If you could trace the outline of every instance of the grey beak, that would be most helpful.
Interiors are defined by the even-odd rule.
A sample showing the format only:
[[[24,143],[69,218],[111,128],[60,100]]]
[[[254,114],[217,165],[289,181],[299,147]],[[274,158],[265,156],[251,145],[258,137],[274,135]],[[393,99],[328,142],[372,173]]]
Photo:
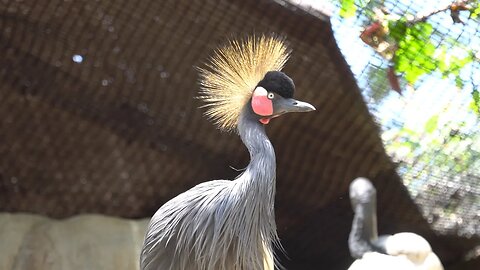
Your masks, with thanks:
[[[286,99],[285,99],[280,102],[278,110],[280,113],[297,112],[307,112],[316,110],[314,106],[306,102],[301,101],[290,98]]]

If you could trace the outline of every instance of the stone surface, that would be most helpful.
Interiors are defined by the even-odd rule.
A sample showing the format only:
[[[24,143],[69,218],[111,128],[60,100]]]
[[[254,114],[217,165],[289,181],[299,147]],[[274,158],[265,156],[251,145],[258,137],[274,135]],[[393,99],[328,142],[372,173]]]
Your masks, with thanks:
[[[51,219],[37,215],[23,214],[8,214],[2,213],[0,217],[0,269],[25,270],[49,270],[82,269],[89,270],[100,269],[104,270],[139,269],[139,256],[145,230],[149,219],[137,220],[131,220],[95,215],[82,215],[62,220]]]

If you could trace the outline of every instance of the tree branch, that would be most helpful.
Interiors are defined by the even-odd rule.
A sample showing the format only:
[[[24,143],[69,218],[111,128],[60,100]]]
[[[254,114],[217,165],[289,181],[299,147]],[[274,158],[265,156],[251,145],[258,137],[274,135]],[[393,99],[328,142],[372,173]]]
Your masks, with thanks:
[[[446,6],[432,11],[426,14],[425,14],[418,16],[411,20],[406,21],[410,25],[416,24],[417,23],[426,21],[429,17],[438,13],[450,10],[450,11],[454,11],[454,7],[459,8],[466,8],[470,1],[472,0],[457,0]],[[469,10],[467,9],[458,9],[461,10]]]

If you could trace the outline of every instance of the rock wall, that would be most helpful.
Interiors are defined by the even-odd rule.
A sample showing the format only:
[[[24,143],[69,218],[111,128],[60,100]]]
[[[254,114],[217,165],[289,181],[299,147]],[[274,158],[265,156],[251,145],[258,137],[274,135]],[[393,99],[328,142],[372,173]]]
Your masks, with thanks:
[[[37,215],[23,214],[8,214],[2,213],[0,217],[0,270],[54,270],[77,269],[93,270],[98,269],[106,270],[139,269],[139,256],[148,219],[138,220],[131,220],[95,215],[82,215],[62,220],[51,219]]]

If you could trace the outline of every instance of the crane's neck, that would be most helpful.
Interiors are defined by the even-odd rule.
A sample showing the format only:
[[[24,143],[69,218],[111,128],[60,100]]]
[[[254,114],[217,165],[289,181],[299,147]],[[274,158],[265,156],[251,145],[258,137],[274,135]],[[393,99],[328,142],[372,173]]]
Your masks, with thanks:
[[[240,137],[250,153],[250,162],[244,172],[237,179],[238,184],[247,204],[253,208],[257,208],[256,213],[261,216],[269,220],[269,226],[275,228],[274,219],[274,202],[275,190],[276,168],[276,160],[274,150],[272,145],[266,134],[264,125],[259,122],[258,117],[253,112],[248,104],[242,112],[239,119],[238,130]]]
[[[240,233],[244,243],[250,243],[240,250],[257,250],[260,257],[267,258],[273,259],[273,246],[282,248],[277,233],[275,221],[274,205],[276,169],[276,162],[274,150],[272,145],[266,134],[264,125],[259,122],[258,116],[254,114],[249,103],[241,113],[237,127],[240,137],[250,153],[250,162],[244,172],[233,182],[231,195],[239,206],[232,211],[237,211],[236,216],[244,218],[238,220],[239,224],[235,227],[243,228]]]
[[[362,257],[364,253],[369,252],[373,250],[371,243],[378,239],[377,225],[376,210],[376,201],[372,201],[367,203],[360,203],[354,206],[354,211],[355,213],[349,238],[349,248],[351,253],[353,257],[360,258]]]
[[[266,192],[269,197],[274,195],[275,188],[276,162],[275,153],[272,145],[266,134],[264,125],[260,123],[255,115],[249,109],[247,105],[240,117],[238,125],[238,131],[241,138],[250,153],[250,162],[243,175],[250,177],[243,177],[243,180],[253,189],[261,193]]]

